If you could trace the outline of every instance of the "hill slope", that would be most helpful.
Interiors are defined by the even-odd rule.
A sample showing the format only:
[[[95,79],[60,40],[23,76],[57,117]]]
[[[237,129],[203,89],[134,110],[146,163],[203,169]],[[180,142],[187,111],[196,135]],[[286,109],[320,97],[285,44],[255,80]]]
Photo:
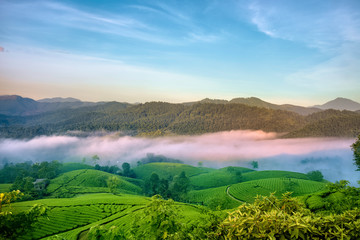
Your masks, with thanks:
[[[244,173],[252,172],[253,170],[247,168],[237,167],[227,167],[225,168],[224,168],[213,171],[207,173],[203,173],[195,176],[190,177],[190,182],[194,189],[201,189],[212,188],[234,184],[239,182],[244,181]]]
[[[160,163],[150,163],[143,165],[140,166],[133,169],[137,177],[141,179],[146,179],[150,178],[151,174],[154,173],[158,174],[160,178],[169,179],[170,179],[184,171],[187,177],[190,177],[209,172],[216,171],[215,169],[207,168],[202,168],[194,167],[189,165],[178,163],[172,163],[162,162]]]
[[[339,97],[326,103],[322,105],[318,105],[314,106],[314,107],[322,109],[327,109],[344,110],[355,111],[360,110],[360,103],[354,101],[349,99]]]
[[[240,183],[233,185],[229,188],[229,194],[238,199],[242,201],[249,202],[253,202],[257,195],[268,196],[270,193],[275,192],[277,197],[286,192],[293,192],[292,196],[299,196],[308,194],[320,191],[324,189],[326,184],[324,183],[301,179],[287,178],[270,178],[268,179],[263,179]]]
[[[107,185],[107,179],[113,176],[117,177],[121,180],[120,183],[119,190],[128,193],[138,194],[143,190],[138,186],[130,182],[125,178],[101,171],[90,169],[83,169],[81,170],[76,170],[67,172],[52,180],[51,180],[47,190],[50,194],[58,196],[78,194],[81,193],[90,193],[109,192]]]

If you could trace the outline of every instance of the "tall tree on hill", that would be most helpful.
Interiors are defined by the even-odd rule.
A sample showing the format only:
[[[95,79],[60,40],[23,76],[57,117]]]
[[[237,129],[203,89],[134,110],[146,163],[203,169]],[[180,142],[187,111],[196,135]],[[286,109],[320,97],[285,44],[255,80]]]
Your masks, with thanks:
[[[125,162],[122,164],[123,174],[122,172],[123,176],[127,177],[136,178],[136,174],[135,173],[131,168],[129,163]]]
[[[169,181],[166,179],[160,179],[159,186],[159,193],[162,197],[166,199],[170,197],[171,195],[171,193],[169,189]]]
[[[179,201],[183,200],[188,191],[190,185],[190,181],[188,177],[186,175],[184,171],[183,171],[179,174],[181,175],[175,176],[175,177],[172,184],[172,189],[171,191],[173,199]]]
[[[315,171],[311,171],[307,173],[307,175],[310,180],[317,181],[321,182],[323,179],[323,173],[322,175],[321,171],[317,170]]]
[[[258,167],[258,162],[256,161],[252,161],[251,164],[253,168],[253,169],[257,169]]]
[[[159,178],[158,174],[154,173],[152,173],[150,177],[146,182],[145,180],[144,187],[144,193],[149,196],[151,196],[155,195],[159,193],[160,182],[160,178]]]
[[[357,167],[357,171],[360,171],[360,135],[359,135],[355,143],[353,143],[351,147],[353,151],[354,159],[354,163]]]
[[[110,176],[112,177],[109,177],[107,181],[107,185],[111,193],[115,194],[120,184],[120,180],[119,178],[115,176]]]
[[[92,159],[94,166],[97,164],[100,159],[98,155],[94,155],[93,157],[92,155]]]
[[[123,173],[124,176],[128,176],[130,172],[130,164],[126,162],[125,161],[122,165]]]

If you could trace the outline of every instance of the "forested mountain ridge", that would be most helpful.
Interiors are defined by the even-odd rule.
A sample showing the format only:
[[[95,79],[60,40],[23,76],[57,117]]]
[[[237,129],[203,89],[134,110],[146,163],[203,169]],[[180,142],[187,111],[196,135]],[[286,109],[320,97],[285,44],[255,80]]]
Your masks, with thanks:
[[[360,114],[356,112],[347,111],[329,110],[328,110],[314,114],[307,117],[308,123],[301,129],[293,131],[284,136],[289,138],[296,137],[356,137],[360,132]]]
[[[294,112],[304,116],[317,112],[318,112],[323,110],[318,108],[312,107],[305,107],[288,104],[284,104],[280,105],[274,104],[267,102],[255,97],[252,97],[248,98],[235,98],[229,101],[220,99],[211,99],[207,98],[197,102],[184,103],[187,105],[192,105],[198,103],[203,103],[224,104],[243,104],[249,106],[257,107],[276,110],[284,110]]]
[[[285,137],[317,137],[321,136],[344,137],[353,137],[360,133],[360,113],[350,111],[328,110],[318,112],[305,116],[290,111],[253,106],[239,103],[229,103],[223,104],[218,102],[204,101],[199,103],[187,104],[175,104],[163,102],[151,102],[134,105],[126,103],[112,102],[105,102],[89,106],[62,108],[31,115],[12,116],[4,114],[0,114],[0,136],[10,138],[29,138],[40,135],[65,134],[72,132],[115,131],[119,131],[126,135],[157,136],[173,134],[199,134],[211,132],[234,130],[261,130],[269,132],[275,132],[286,133]]]
[[[67,97],[69,98],[62,98],[58,97],[41,99],[37,101],[29,98],[24,98],[17,95],[4,95],[0,97],[0,114],[15,116],[26,116],[35,115],[40,113],[49,112],[72,108],[73,109],[84,107],[101,105],[110,102],[84,102],[78,99]],[[251,97],[247,98],[235,98],[229,101],[221,99],[212,99],[206,98],[200,101],[183,103],[182,104],[186,106],[192,106],[201,103],[224,104],[243,104],[249,106],[277,110],[283,110],[297,113],[298,114],[306,116],[318,112],[329,109],[341,110],[360,111],[360,103],[344,98],[338,98],[321,105],[316,105],[313,107],[306,107],[287,104],[283,104],[279,105],[267,102],[255,97]],[[128,106],[135,105],[137,104],[122,103]]]

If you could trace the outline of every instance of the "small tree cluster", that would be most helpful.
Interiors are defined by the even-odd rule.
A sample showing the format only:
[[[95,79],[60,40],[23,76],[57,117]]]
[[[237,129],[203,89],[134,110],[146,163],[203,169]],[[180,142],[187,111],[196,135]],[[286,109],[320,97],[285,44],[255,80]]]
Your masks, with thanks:
[[[170,182],[169,180],[161,178],[161,180],[157,173],[152,173],[152,174],[149,179],[145,182],[144,187],[144,192],[147,196],[160,195],[165,198],[171,198],[177,201],[181,201],[184,200],[187,193],[189,189],[190,183],[190,181],[186,175],[184,171],[183,171]]]
[[[323,173],[322,175],[321,171],[317,170],[315,171],[311,171],[307,173],[308,178],[311,180],[315,181],[319,181],[319,182],[323,181],[324,177],[323,179]]]

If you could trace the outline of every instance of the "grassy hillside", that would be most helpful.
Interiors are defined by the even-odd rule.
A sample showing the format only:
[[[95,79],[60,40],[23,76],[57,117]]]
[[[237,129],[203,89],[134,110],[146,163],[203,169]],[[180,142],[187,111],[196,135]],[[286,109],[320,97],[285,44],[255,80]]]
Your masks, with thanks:
[[[0,184],[0,193],[5,192],[9,192],[10,190],[10,188],[12,184]]]
[[[225,168],[224,168],[209,172],[210,173],[205,173],[191,177],[190,178],[190,182],[194,189],[202,189],[218,187],[232,184],[237,183],[243,181],[243,179],[242,174],[255,171],[247,168],[237,167],[227,167]]]
[[[58,194],[62,192],[71,194],[86,193],[90,193],[109,192],[106,181],[109,177],[116,176],[121,180],[119,188],[120,191],[132,193],[137,194],[141,192],[141,188],[134,184],[127,181],[127,178],[96,170],[88,169],[82,170],[77,170],[65,173],[54,179],[50,183],[47,190],[50,194]]]
[[[94,167],[86,164],[80,163],[71,162],[69,163],[63,163],[61,167],[60,168],[60,172],[63,173],[72,171],[76,170],[85,169],[94,169]]]
[[[263,179],[272,178],[289,178],[302,179],[309,180],[308,176],[306,174],[295,172],[286,171],[274,170],[267,170],[263,171],[254,171],[242,174],[242,180],[243,182],[248,181]]]
[[[240,183],[233,185],[229,188],[229,194],[238,199],[242,201],[249,202],[253,202],[256,195],[261,195],[266,196],[273,192],[276,192],[276,196],[280,196],[286,192],[293,192],[293,196],[299,196],[320,191],[324,189],[326,184],[324,183],[307,180],[302,179],[284,178],[269,178],[267,179],[262,179],[256,180]]]
[[[45,199],[33,201],[14,203],[12,207],[18,211],[23,211],[35,204],[44,204],[51,208],[47,217],[41,217],[39,221],[35,225],[34,231],[19,239],[38,239],[57,235],[65,239],[72,240],[78,239],[81,234],[86,235],[87,231],[92,227],[100,225],[107,228],[115,225],[121,227],[122,231],[127,232],[136,217],[142,217],[149,201],[149,198],[139,196],[123,194],[119,195],[105,194],[88,194],[68,199]],[[196,219],[200,219],[203,213],[198,207],[181,203],[176,203],[175,206],[176,213],[182,221],[187,222],[193,221]]]
[[[215,171],[215,169],[207,168],[201,168],[179,163],[172,163],[163,162],[159,163],[151,163],[142,165],[133,169],[137,177],[137,178],[144,179],[148,179],[151,175],[152,173],[156,173],[158,174],[160,178],[168,179],[172,179],[174,176],[179,175],[183,170],[188,178],[189,177],[190,177],[204,173],[209,173],[207,172]]]
[[[148,199],[140,196],[121,194],[120,196],[111,194],[86,194],[74,198],[58,199],[44,199],[33,201],[14,203],[12,207],[18,211],[22,211],[27,209],[34,204],[44,204],[51,208],[50,209],[48,216],[40,218],[39,222],[36,224],[33,232],[20,239],[38,239],[59,234],[66,239],[77,239],[77,235],[82,231],[88,229],[92,226],[113,221],[144,207],[148,203]]]
[[[229,196],[226,191],[228,187],[226,186],[221,186],[223,187],[212,188],[201,190],[194,190],[189,192],[187,196],[187,200],[191,203],[204,205],[209,207],[215,210],[218,206],[222,209],[229,209],[234,208],[240,205],[242,203],[238,201]]]
[[[329,213],[342,213],[346,210],[359,207],[360,189],[348,186],[347,180],[335,184],[308,180],[307,174],[285,171],[255,171],[247,168],[235,167],[228,167],[220,169],[214,169],[192,166],[184,164],[163,162],[145,164],[134,168],[138,178],[127,178],[94,169],[81,169],[66,172],[51,180],[47,190],[51,195],[43,199],[32,201],[16,202],[12,204],[11,209],[14,215],[30,209],[34,204],[45,204],[48,209],[48,215],[39,219],[32,230],[18,239],[28,240],[33,239],[65,239],[69,240],[88,239],[95,230],[102,234],[110,234],[117,232],[119,239],[127,239],[123,236],[137,236],[130,239],[142,239],[159,229],[160,234],[155,239],[166,238],[167,229],[161,228],[163,224],[167,227],[176,227],[177,231],[184,230],[182,234],[178,239],[206,239],[205,232],[213,231],[222,219],[230,219],[224,213],[239,206],[252,211],[252,207],[243,203],[252,203],[257,195],[264,195],[263,201],[271,207],[279,200],[270,199],[269,194],[275,192],[277,197],[286,192],[293,192],[293,196],[297,197],[304,202],[306,207],[314,212]],[[188,177],[178,177],[171,181],[160,181],[160,187],[169,186],[168,191],[181,191],[178,185],[175,189],[176,184],[182,186],[190,184],[186,191],[182,192],[178,200],[183,202],[166,201],[157,196],[150,198],[140,195],[147,193],[141,188],[145,186],[154,187],[156,180],[146,180],[155,172],[162,178],[170,179],[184,171]],[[116,176],[120,181],[118,194],[110,194],[106,182],[108,178]],[[7,191],[11,184],[1,184],[0,190]],[[274,218],[268,218],[264,222],[277,221],[279,215]],[[253,219],[259,212],[250,212],[249,218]],[[66,169],[76,168],[82,165],[67,165]],[[167,191],[160,192],[165,197],[172,197],[177,195],[166,195]],[[283,216],[283,209],[279,206],[279,214]],[[103,239],[113,239],[108,235],[103,235]],[[290,203],[287,207],[292,211]],[[345,215],[341,215],[340,223]],[[321,220],[324,215],[319,215]],[[147,235],[142,231],[147,230]],[[10,209],[7,205],[4,209]]]

